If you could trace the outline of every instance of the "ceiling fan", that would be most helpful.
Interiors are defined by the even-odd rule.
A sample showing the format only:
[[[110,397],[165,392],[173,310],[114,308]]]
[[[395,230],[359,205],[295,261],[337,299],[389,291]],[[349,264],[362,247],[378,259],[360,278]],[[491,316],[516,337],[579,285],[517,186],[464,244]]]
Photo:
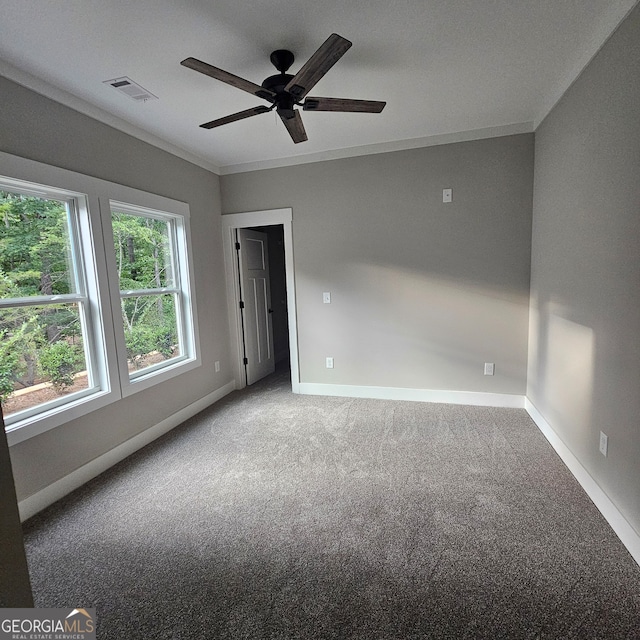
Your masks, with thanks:
[[[294,61],[294,54],[288,50],[277,50],[271,53],[270,60],[280,73],[267,78],[259,85],[201,61],[192,57],[186,58],[180,64],[250,93],[271,103],[270,107],[262,105],[202,124],[202,128],[209,129],[271,111],[275,108],[295,144],[308,140],[299,110],[294,107],[299,105],[305,111],[324,111],[347,112],[380,113],[387,103],[382,101],[362,100],[307,96],[307,94],[352,45],[350,41],[336,34],[332,34],[309,59],[294,76],[287,73]]]

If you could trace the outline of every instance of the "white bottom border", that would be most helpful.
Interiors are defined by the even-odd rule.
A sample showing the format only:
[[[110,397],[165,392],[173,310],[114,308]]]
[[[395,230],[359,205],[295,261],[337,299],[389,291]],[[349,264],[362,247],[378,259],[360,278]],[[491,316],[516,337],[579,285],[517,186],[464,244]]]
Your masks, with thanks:
[[[299,383],[299,393],[303,394],[390,400],[401,400],[450,404],[514,408],[524,408],[525,397],[523,395],[439,390],[367,386],[345,385],[310,383]]]
[[[302,394],[346,397],[412,401],[511,408],[524,408],[534,422],[601,513],[636,562],[640,565],[640,536],[584,467],[564,443],[542,415],[529,399],[522,395],[416,389],[306,383],[300,383],[298,392]],[[236,389],[236,381],[234,380],[222,387],[113,449],[18,503],[21,520],[26,520],[129,456]]]
[[[154,426],[135,436],[34,494],[22,500],[18,504],[20,518],[23,522],[102,473],[108,469],[179,425],[183,422],[221,399],[236,388],[236,381],[233,380],[217,390],[173,414]]]
[[[537,426],[608,523],[636,562],[640,565],[640,536],[594,479],[564,443],[542,415],[526,396],[505,394],[380,387],[340,385],[313,383],[300,383],[299,392],[305,394],[395,400],[404,400],[426,402],[511,408],[524,408]]]
[[[564,443],[542,415],[529,399],[525,397],[525,408],[529,415],[595,505],[636,562],[640,565],[640,536],[594,479]]]

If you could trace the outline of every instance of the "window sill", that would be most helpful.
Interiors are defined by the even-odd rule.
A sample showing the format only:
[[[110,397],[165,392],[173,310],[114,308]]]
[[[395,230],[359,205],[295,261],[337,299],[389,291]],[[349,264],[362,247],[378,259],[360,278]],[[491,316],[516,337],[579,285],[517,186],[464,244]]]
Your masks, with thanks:
[[[35,416],[26,417],[11,424],[6,424],[6,433],[9,446],[12,446],[60,426],[65,423],[88,414],[120,399],[115,391],[98,391],[87,396],[80,397],[75,400],[44,411]]]

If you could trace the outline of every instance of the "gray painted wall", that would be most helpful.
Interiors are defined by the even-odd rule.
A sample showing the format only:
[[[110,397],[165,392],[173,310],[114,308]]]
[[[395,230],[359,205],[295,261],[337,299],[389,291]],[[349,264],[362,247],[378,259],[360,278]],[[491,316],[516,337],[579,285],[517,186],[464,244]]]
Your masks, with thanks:
[[[639,533],[640,519],[640,265],[640,9],[638,5],[536,131],[531,316],[528,397]],[[609,453],[606,459],[598,451],[600,429],[609,435]]]
[[[223,213],[234,213],[292,206],[301,382],[525,394],[526,378],[534,135],[527,134],[230,175],[221,177]],[[484,361],[496,363],[496,376],[483,376]],[[453,188],[453,203],[442,204],[442,188]],[[335,357],[335,369],[325,369],[325,356]],[[324,290],[332,293],[331,305],[321,303]]]
[[[196,293],[203,365],[190,372],[11,447],[11,455],[18,499],[27,497],[229,382],[232,378],[229,357],[229,337],[220,226],[220,197],[218,176],[39,95],[4,78],[0,78],[2,105],[0,112],[0,150],[9,153],[187,202],[190,206]],[[214,372],[214,360],[221,361],[221,373]]]

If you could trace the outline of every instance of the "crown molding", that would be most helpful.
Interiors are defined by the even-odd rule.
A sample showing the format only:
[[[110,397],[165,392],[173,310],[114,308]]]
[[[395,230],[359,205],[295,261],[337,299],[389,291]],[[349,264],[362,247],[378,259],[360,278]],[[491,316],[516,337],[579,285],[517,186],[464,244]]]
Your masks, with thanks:
[[[0,59],[0,75],[42,95],[85,115],[205,169],[217,175],[224,175],[353,157],[391,152],[517,134],[534,132],[534,122],[526,122],[396,141],[390,141],[355,147],[328,150],[316,153],[231,165],[219,166],[199,156],[166,141],[102,109],[91,103],[22,70]]]
[[[0,60],[0,75],[22,86],[109,126],[200,167],[219,175],[221,171],[219,167],[195,154],[191,153],[156,136],[127,121],[104,110],[89,102],[51,84],[44,80],[19,69],[4,60]]]
[[[316,153],[234,165],[220,166],[220,175],[224,175],[312,163],[331,160],[399,151],[497,137],[534,132],[534,122],[525,122],[492,127],[396,141],[392,141],[342,149],[328,150]]]

